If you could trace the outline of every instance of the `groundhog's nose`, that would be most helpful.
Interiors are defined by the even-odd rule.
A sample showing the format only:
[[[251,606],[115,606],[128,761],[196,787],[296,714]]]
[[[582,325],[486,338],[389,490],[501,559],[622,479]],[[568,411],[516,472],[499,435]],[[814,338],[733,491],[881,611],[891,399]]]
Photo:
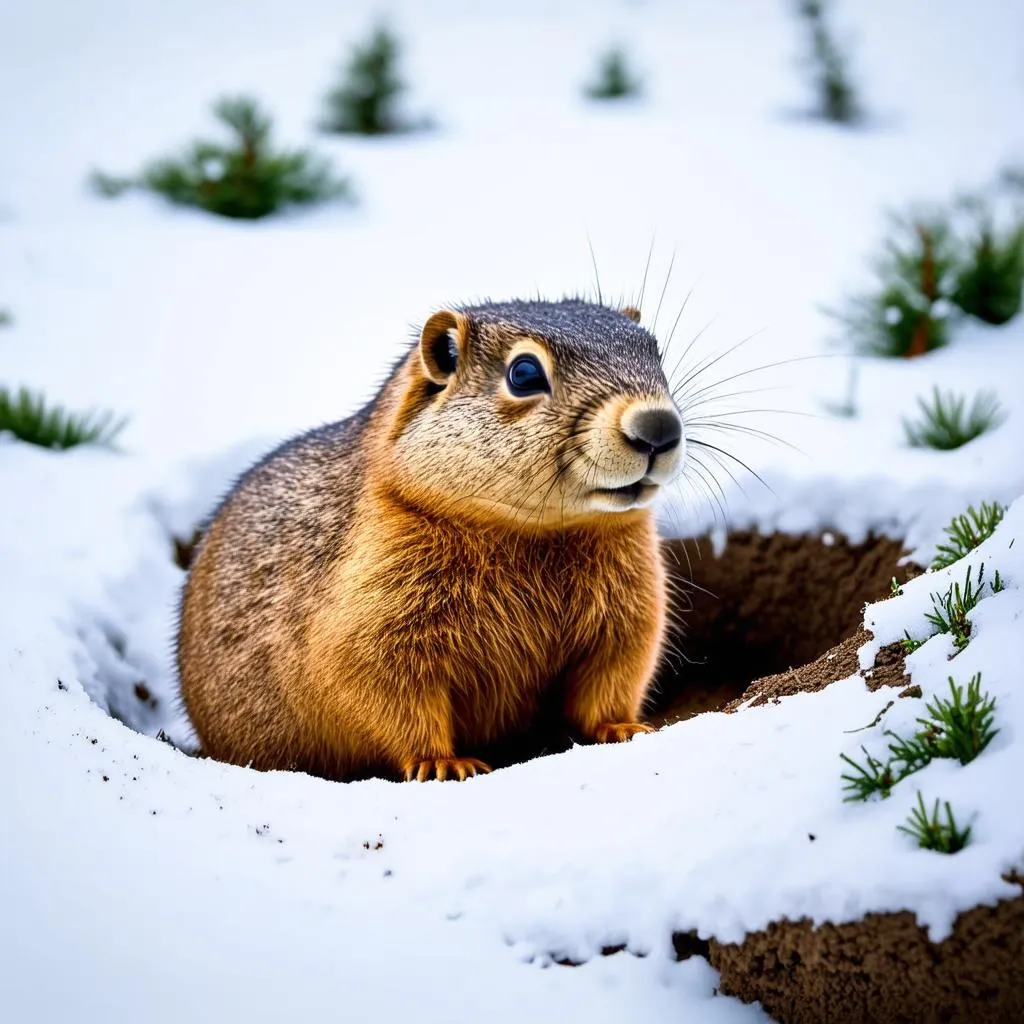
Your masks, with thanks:
[[[622,429],[627,441],[635,450],[645,455],[658,455],[672,450],[679,444],[682,436],[682,425],[679,415],[672,409],[642,409],[623,418]]]

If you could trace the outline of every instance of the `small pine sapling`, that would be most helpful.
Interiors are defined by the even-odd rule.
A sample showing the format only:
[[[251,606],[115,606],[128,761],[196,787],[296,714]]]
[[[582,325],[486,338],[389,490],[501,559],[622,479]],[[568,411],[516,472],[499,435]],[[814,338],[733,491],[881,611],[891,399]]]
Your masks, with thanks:
[[[111,448],[128,421],[124,418],[118,418],[110,411],[78,413],[71,413],[59,406],[49,407],[43,394],[30,392],[26,387],[14,392],[0,386],[0,434],[9,433],[24,442],[51,449],[63,450],[82,445],[90,445]]]
[[[97,172],[91,178],[94,189],[107,196],[118,196],[128,187],[140,187],[162,195],[175,204],[195,207],[222,216],[238,219],[258,219],[290,206],[311,205],[338,198],[351,198],[348,182],[335,176],[329,163],[304,150],[275,151],[270,144],[271,120],[250,97],[223,98],[214,105],[214,114],[234,137],[229,145],[200,139],[182,157],[158,160],[144,169],[139,179],[119,179]]]
[[[92,171],[87,180],[87,185],[92,192],[104,198],[118,198],[127,192],[138,186],[139,182],[135,178],[112,175],[97,169]]]
[[[1002,424],[1005,418],[1005,413],[996,395],[988,390],[976,394],[968,407],[966,396],[942,392],[935,386],[930,400],[917,398],[921,418],[915,421],[903,418],[902,423],[907,443],[912,447],[926,447],[938,450],[955,450]]]
[[[951,699],[937,697],[926,705],[929,717],[917,720],[924,727],[928,745],[934,757],[957,759],[963,765],[970,763],[984,750],[999,731],[993,725],[995,713],[995,699],[980,692],[981,674],[977,673],[969,680],[965,694],[963,687],[956,684],[953,677],[949,677]]]
[[[826,0],[798,0],[796,10],[806,27],[808,35],[808,54],[804,62],[808,69],[816,100],[814,111],[818,117],[840,124],[849,125],[859,121],[862,115],[856,92],[848,71],[848,60],[826,20]]]
[[[978,511],[970,505],[964,514],[956,516],[944,530],[948,539],[938,546],[936,555],[931,566],[933,570],[945,568],[964,557],[992,535],[1004,516],[1005,508],[997,503],[982,502]]]
[[[946,819],[943,823],[939,816],[939,799],[936,800],[931,814],[927,811],[922,794],[918,791],[918,805],[911,813],[906,824],[897,826],[898,830],[912,837],[920,848],[951,854],[958,852],[969,844],[971,833],[971,826],[961,829],[956,823],[949,802],[944,803]]]
[[[1005,231],[998,231],[991,206],[979,198],[965,200],[962,205],[971,218],[969,235],[965,242],[965,252],[962,264],[958,270],[952,299],[964,312],[990,324],[999,325],[1007,322],[1020,312],[1024,295],[1024,221],[1019,220]]]
[[[886,729],[889,755],[884,762],[874,757],[862,746],[866,762],[863,766],[845,754],[839,755],[854,771],[841,776],[847,795],[845,801],[866,800],[876,793],[885,799],[900,781],[923,768],[936,758],[952,758],[966,765],[982,752],[999,731],[993,726],[996,700],[981,692],[981,674],[977,673],[970,679],[966,691],[949,676],[951,699],[937,697],[926,705],[927,716],[917,719],[919,729],[909,738]]]
[[[975,582],[972,567],[968,568],[963,585],[955,583],[943,594],[931,593],[933,610],[924,616],[933,629],[932,636],[942,633],[951,635],[957,652],[962,651],[969,643],[972,626],[969,615],[985,595],[986,584],[984,579],[985,567],[983,562],[979,567],[977,578]],[[902,643],[905,653],[912,653],[926,641],[911,638],[907,632]],[[997,569],[992,582],[987,586],[991,594],[1000,593],[1004,588],[1000,574]]]
[[[625,51],[620,47],[613,47],[605,52],[600,59],[594,80],[585,87],[585,95],[591,99],[601,101],[621,99],[636,96],[641,92],[642,84],[640,80],[631,70]]]
[[[884,798],[890,797],[892,789],[900,779],[893,773],[891,761],[884,763],[874,758],[863,745],[861,749],[865,758],[865,764],[861,765],[845,753],[839,756],[851,767],[852,773],[842,775],[843,788],[847,794],[844,798],[844,802],[865,801],[876,794]]]
[[[377,25],[366,42],[354,46],[342,71],[342,81],[326,96],[326,113],[319,126],[325,132],[370,135],[392,134],[423,126],[404,121],[399,113],[398,102],[406,87],[398,72],[400,42],[385,24]]]
[[[846,310],[835,315],[846,327],[856,350],[863,354],[899,358],[912,358],[944,346],[948,341],[950,316],[956,311],[950,298],[955,284],[956,251],[947,220],[938,213],[909,217],[891,217],[892,231],[874,265],[877,286],[871,293],[851,298]]]

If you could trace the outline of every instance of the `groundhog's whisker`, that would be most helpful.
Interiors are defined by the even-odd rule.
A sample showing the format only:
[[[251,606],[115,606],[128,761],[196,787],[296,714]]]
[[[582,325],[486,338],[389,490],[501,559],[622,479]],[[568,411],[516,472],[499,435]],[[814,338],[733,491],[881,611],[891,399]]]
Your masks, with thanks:
[[[651,334],[657,335],[657,327],[660,313],[671,277],[676,257],[676,250],[674,249],[671,257],[663,286],[659,298],[655,313],[651,330]]]
[[[711,468],[705,462],[698,452],[691,452],[691,462],[703,472],[707,474],[716,492],[724,505],[728,505],[728,499],[724,488]],[[712,459],[714,465],[723,471],[742,492],[742,486],[730,469],[727,464],[721,463],[712,452],[708,452],[708,457]]]
[[[737,390],[720,394],[711,394],[700,398],[696,401],[688,400],[686,404],[686,411],[691,411],[695,408],[708,403],[727,400],[740,397],[774,391],[788,390],[787,385],[767,385],[762,387]]]
[[[639,297],[635,305],[638,309],[642,308],[650,268],[656,239],[656,236],[652,236],[647,256]]]
[[[714,388],[757,372],[761,372],[782,366],[817,359],[834,358],[836,354],[826,353],[808,355],[793,357],[764,364],[737,372],[703,387],[692,393],[684,392],[685,385],[694,381],[697,375],[710,367],[705,367],[691,374],[672,389],[672,398],[684,406],[691,398],[701,396]]]
[[[686,309],[693,291],[692,287],[687,293],[674,320],[666,341],[663,351],[659,349],[659,354],[663,369],[671,347],[677,328]]]
[[[701,360],[687,376],[677,385],[675,389],[684,389],[686,385],[726,358],[734,353],[763,332],[761,328],[743,338],[732,346],[716,355],[710,355]],[[699,333],[690,344],[688,351],[700,336]]]
[[[743,494],[748,494],[742,483],[733,472],[729,465],[714,452],[707,452],[708,458],[710,458],[715,468],[721,470]],[[722,497],[723,501],[727,506],[728,501],[720,482],[711,469],[694,452],[693,456],[694,461],[710,474]]]
[[[687,468],[683,474],[682,479],[687,479],[691,485],[696,484],[698,490],[703,493],[712,506],[715,513],[715,521],[724,525],[727,520],[724,504],[724,491],[722,500],[715,492],[715,485],[721,490],[713,475],[699,458],[693,457],[688,463]]]
[[[799,454],[806,456],[808,454],[804,450],[774,433],[742,424],[703,419],[689,421],[688,426],[704,430],[717,431],[721,433],[734,433],[755,438],[783,446]]]
[[[773,496],[779,497],[773,488],[765,481],[763,477],[754,470],[744,461],[737,456],[723,449],[708,442],[694,438],[687,439],[691,445],[695,445],[708,450],[716,452],[722,456],[736,463],[748,472],[764,486]]]
[[[686,346],[667,377],[671,387],[671,382],[694,346],[705,333],[713,324],[717,318],[713,316],[693,337]]]

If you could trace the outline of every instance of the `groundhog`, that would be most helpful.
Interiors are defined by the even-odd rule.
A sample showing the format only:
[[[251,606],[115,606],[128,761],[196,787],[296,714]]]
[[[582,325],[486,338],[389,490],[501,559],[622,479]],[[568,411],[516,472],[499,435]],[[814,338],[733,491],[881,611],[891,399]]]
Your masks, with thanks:
[[[638,719],[664,644],[667,586],[650,502],[677,475],[683,456],[683,421],[672,400],[655,337],[641,326],[638,311],[568,299],[490,303],[435,312],[369,403],[353,416],[289,440],[245,473],[216,510],[197,548],[183,594],[177,652],[183,700],[206,756],[260,769],[291,769],[339,780],[377,771],[409,780],[465,778],[490,769],[472,755],[513,730],[528,729],[543,697],[556,687],[566,726],[577,736],[599,742],[622,741],[650,729]]]

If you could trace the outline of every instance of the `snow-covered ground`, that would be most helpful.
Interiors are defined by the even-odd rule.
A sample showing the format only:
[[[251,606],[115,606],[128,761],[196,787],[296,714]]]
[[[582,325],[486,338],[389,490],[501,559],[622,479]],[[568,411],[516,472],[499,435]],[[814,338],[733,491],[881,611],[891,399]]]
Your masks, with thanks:
[[[1008,892],[999,874],[1024,856],[1024,822],[1008,788],[1024,771],[1024,702],[1009,651],[1020,647],[1024,608],[1024,503],[974,558],[1000,570],[1008,589],[981,602],[970,646],[950,664],[944,637],[930,641],[907,661],[926,697],[978,671],[998,704],[999,736],[971,766],[934,763],[881,803],[843,804],[839,757],[913,722],[922,701],[900,701],[874,729],[857,733],[889,700],[855,680],[734,716],[705,715],[619,748],[579,748],[459,785],[338,784],[193,760],[151,737],[161,726],[184,741],[188,728],[170,713],[173,610],[182,575],[171,559],[171,533],[186,537],[239,467],[285,434],[350,412],[373,391],[413,324],[447,301],[589,289],[591,239],[605,293],[636,299],[654,238],[643,311],[653,324],[669,262],[676,255],[657,327],[663,336],[690,292],[668,362],[710,321],[678,376],[755,331],[757,336],[705,372],[707,382],[786,360],[722,385],[722,392],[767,388],[720,403],[800,450],[737,436],[729,447],[772,485],[719,473],[730,525],[901,536],[925,559],[941,525],[972,500],[1012,501],[1024,492],[1024,324],[964,327],[947,349],[908,363],[861,362],[857,419],[830,418],[823,405],[843,398],[850,362],[829,344],[837,327],[820,311],[863,283],[889,206],[948,197],[1023,159],[1024,9],[1014,4],[868,0],[841,5],[872,122],[852,133],[791,116],[804,94],[794,63],[801,39],[784,2],[392,2],[387,11],[407,42],[411,107],[435,116],[438,132],[370,143],[317,137],[311,127],[346,44],[366,32],[376,4],[37,0],[0,9],[0,302],[16,319],[0,336],[0,384],[31,384],[73,407],[105,405],[132,416],[120,454],[83,449],[63,454],[0,443],[0,1006],[9,1020],[267,1019],[485,1020],[761,1020],[761,1010],[713,995],[715,974],[702,960],[670,961],[673,929],[733,940],[781,916],[852,921],[867,911],[911,908],[939,937],[958,911]],[[223,91],[255,91],[278,117],[279,138],[329,152],[354,179],[362,202],[250,225],[222,222],[138,196],[104,203],[82,187],[89,169],[128,170],[211,127],[208,104]],[[906,449],[899,420],[933,387],[995,390],[1009,415],[1002,428],[951,454]],[[974,824],[974,843],[953,858],[918,850],[897,830],[920,791],[947,799]],[[612,109],[587,105],[578,92],[601,47],[625,41],[648,82],[644,100]],[[867,614],[879,644],[919,630],[940,577],[926,577]],[[667,531],[701,530],[723,515],[692,478],[662,508]],[[130,694],[143,678],[159,704],[149,711]],[[649,956],[592,956],[617,942]],[[587,964],[540,969],[560,954]]]

